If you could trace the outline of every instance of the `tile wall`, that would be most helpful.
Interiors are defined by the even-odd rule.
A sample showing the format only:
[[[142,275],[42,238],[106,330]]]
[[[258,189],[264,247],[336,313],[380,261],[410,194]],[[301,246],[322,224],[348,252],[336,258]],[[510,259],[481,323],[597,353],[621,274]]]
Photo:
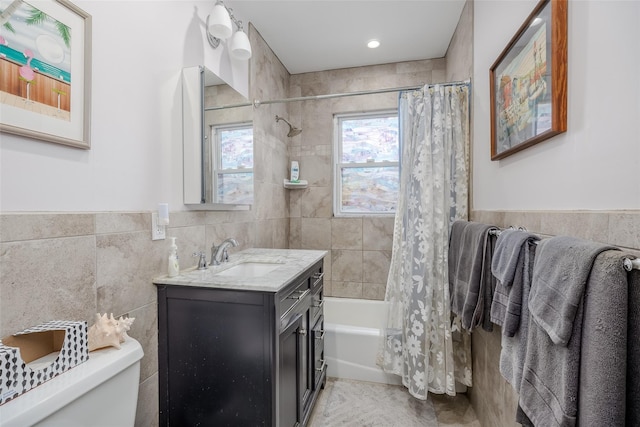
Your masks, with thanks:
[[[127,315],[136,319],[129,334],[141,343],[145,354],[141,363],[139,399],[136,426],[154,426],[158,424],[157,323],[156,290],[151,280],[166,271],[169,240],[151,241],[151,212],[106,212],[101,213],[70,213],[52,214],[4,213],[0,215],[0,338],[49,320],[85,320],[92,326],[96,313],[112,313],[117,317]],[[176,236],[182,268],[196,265],[191,255],[194,251],[208,250],[212,244],[230,236],[235,236],[242,246],[231,251],[257,246],[270,247],[286,247],[286,219],[255,221],[253,212],[171,212],[167,236]]]
[[[511,226],[523,226],[529,231],[544,237],[556,235],[566,235],[615,245],[640,257],[640,211],[587,211],[583,212],[569,211],[552,211],[548,212],[538,211],[473,211],[471,217],[473,221],[494,225],[504,228]],[[511,387],[502,377],[499,371],[499,361],[501,346],[500,329],[496,328],[492,333],[477,329],[472,334],[473,377],[474,386],[470,389],[469,396],[478,418],[483,426],[515,426],[515,415],[518,397]]]
[[[341,218],[333,217],[332,195],[333,175],[332,155],[333,133],[333,118],[335,113],[363,112],[397,108],[398,93],[390,93],[297,102],[289,104],[289,115],[293,124],[304,129],[301,135],[290,138],[289,154],[290,160],[298,160],[300,165],[300,179],[309,181],[309,188],[302,190],[290,190],[289,200],[290,229],[289,242],[290,248],[320,249],[330,251],[331,255],[325,259],[326,274],[325,287],[329,296],[383,300],[385,293],[386,283],[391,256],[394,217],[357,217]],[[438,59],[300,74],[291,76],[290,81],[289,96],[293,97],[361,91],[383,88],[414,86],[445,81],[445,59]]]
[[[96,313],[112,313],[116,316],[127,315],[136,318],[129,335],[141,342],[145,355],[141,363],[140,386],[136,427],[158,426],[158,389],[156,288],[152,283],[153,278],[166,273],[169,240],[151,241],[151,212],[26,213],[5,213],[0,213],[0,338],[51,319],[86,320],[91,326]],[[197,260],[190,255],[197,251],[208,251],[212,244],[234,236],[240,244],[236,250],[252,247],[287,248],[289,239],[288,194],[281,182],[288,172],[287,141],[283,136],[284,129],[275,126],[274,114],[287,114],[286,105],[262,106],[254,111],[255,135],[255,204],[247,211],[208,212],[200,211],[171,212],[167,236],[176,236],[181,268],[194,266]],[[289,74],[255,29],[251,27],[249,34],[254,51],[251,67],[253,99],[279,99],[287,96]]]

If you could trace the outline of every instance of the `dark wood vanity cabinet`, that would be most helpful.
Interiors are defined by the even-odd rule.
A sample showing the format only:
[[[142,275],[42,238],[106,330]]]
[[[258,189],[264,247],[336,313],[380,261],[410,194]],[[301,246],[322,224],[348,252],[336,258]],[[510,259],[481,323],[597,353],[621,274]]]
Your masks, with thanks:
[[[322,301],[323,297],[323,265],[322,259],[278,292],[254,291],[208,287],[158,284],[160,426],[266,426],[289,427],[306,425],[318,394],[327,378],[324,356]]]

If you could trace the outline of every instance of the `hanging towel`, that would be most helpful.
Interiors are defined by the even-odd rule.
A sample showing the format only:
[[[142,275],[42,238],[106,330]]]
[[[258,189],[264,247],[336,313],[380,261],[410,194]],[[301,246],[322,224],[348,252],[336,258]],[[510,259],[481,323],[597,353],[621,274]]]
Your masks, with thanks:
[[[566,346],[571,337],[574,321],[579,304],[582,299],[587,279],[596,256],[603,251],[617,248],[599,243],[566,236],[556,236],[540,242],[534,265],[531,293],[529,300],[529,309],[532,317],[539,326],[546,332],[554,343]]]
[[[533,244],[525,244],[525,260],[523,265],[527,266],[522,285],[522,302],[520,318],[520,326],[513,336],[508,336],[503,333],[501,337],[501,347],[499,367],[500,372],[507,382],[509,382],[515,391],[519,394],[527,347],[527,342],[529,326],[529,318],[528,301],[531,283],[530,281],[533,270],[533,262],[537,245]]]
[[[628,273],[628,301],[627,336],[632,338],[627,341],[627,347],[626,406],[626,426],[640,426],[640,338],[640,301],[640,270],[634,270]]]
[[[582,331],[578,410],[578,424],[586,426],[625,426],[627,362],[627,343],[628,289],[627,272],[623,267],[623,259],[626,255],[618,251],[605,251],[597,257],[587,284],[584,300],[584,310]]]
[[[485,298],[486,286],[490,286],[494,280],[490,270],[492,244],[491,246],[489,231],[498,227],[490,225],[472,222],[460,221],[455,221],[452,225],[449,249],[449,280],[451,300],[451,310],[460,317],[463,328],[469,331],[484,323],[485,309]]]
[[[502,333],[508,337],[513,337],[519,329],[523,300],[523,288],[525,281],[530,281],[528,246],[540,238],[533,234],[517,230],[508,229],[502,231],[497,240],[491,266],[492,273],[497,280],[496,287],[491,307],[491,322],[502,326]]]
[[[575,426],[578,406],[581,343],[584,306],[584,291],[596,256],[607,249],[617,249],[605,245],[569,237],[559,236],[542,241],[538,246],[535,258],[529,303],[530,317],[526,353],[518,405],[534,426]]]

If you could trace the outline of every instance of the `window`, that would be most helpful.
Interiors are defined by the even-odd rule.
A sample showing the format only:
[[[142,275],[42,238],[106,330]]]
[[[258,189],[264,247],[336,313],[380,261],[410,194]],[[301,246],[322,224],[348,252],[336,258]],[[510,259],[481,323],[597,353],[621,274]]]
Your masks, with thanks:
[[[335,134],[334,139],[334,215],[341,216],[371,214],[395,214],[399,184],[399,154],[398,117],[397,110],[373,113],[336,115],[334,119]]]
[[[253,129],[252,122],[232,125],[216,126],[212,127],[212,138],[215,143],[212,151],[213,159],[213,189],[216,203],[253,204]]]

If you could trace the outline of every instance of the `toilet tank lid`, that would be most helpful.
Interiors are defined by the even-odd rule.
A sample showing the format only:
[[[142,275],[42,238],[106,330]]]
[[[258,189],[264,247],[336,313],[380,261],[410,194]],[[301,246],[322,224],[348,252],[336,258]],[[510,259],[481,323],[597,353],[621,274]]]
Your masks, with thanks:
[[[124,370],[130,366],[140,361],[144,354],[140,342],[128,336],[120,349],[111,347],[98,350],[89,353],[89,360],[76,366],[33,389],[0,406],[0,423],[3,427],[32,425],[53,413]]]

